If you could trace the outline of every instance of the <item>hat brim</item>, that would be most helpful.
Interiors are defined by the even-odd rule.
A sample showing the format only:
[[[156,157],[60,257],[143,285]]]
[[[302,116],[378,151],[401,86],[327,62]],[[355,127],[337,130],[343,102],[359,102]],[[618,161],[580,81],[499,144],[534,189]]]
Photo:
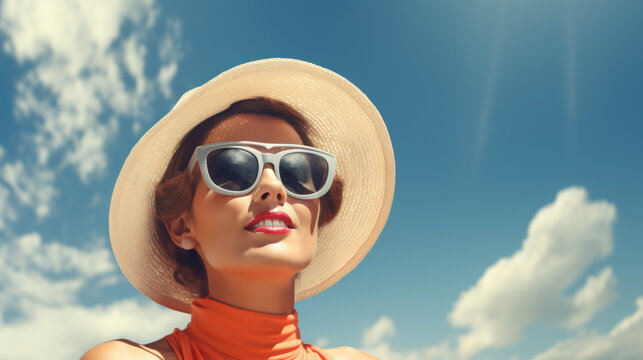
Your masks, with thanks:
[[[300,60],[275,58],[246,63],[230,69],[201,86],[186,93],[169,113],[143,135],[127,157],[115,185],[110,205],[109,222],[110,239],[115,257],[124,275],[142,293],[159,304],[178,311],[189,313],[193,295],[173,280],[173,265],[164,256],[155,237],[154,191],[180,141],[194,126],[239,100],[261,96],[283,101],[301,113],[310,125],[309,135],[315,146],[336,155],[338,164],[336,173],[342,178],[344,185],[341,209],[333,220],[318,230],[318,244],[314,259],[295,281],[295,302],[310,297],[331,286],[357,266],[374,244],[386,222],[393,199],[395,172],[394,155],[388,131],[377,109],[361,91],[345,78],[327,69]]]

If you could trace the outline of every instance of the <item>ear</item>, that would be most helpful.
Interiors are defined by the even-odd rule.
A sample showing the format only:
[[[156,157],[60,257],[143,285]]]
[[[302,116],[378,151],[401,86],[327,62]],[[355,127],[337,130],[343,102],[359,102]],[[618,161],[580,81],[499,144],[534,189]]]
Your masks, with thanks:
[[[196,247],[197,243],[192,233],[187,221],[187,213],[184,213],[179,216],[169,221],[163,221],[164,225],[173,243],[177,246],[186,250],[190,250]]]

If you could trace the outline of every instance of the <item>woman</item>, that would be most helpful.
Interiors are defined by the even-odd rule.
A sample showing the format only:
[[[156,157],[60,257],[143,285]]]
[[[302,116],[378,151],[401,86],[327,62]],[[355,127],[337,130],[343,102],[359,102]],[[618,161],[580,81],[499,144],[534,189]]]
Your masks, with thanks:
[[[117,180],[110,208],[110,237],[117,262],[130,282],[146,296],[171,309],[192,313],[188,326],[146,346],[122,339],[98,345],[83,356],[84,360],[119,358],[155,359],[376,359],[372,356],[348,347],[323,350],[301,342],[294,303],[325,290],[354,268],[372,247],[385,223],[392,201],[394,185],[394,160],[389,136],[378,112],[366,96],[344,78],[328,70],[309,63],[290,59],[267,59],[237,66],[198,88],[186,93],[174,108],[142,137],[129,155]]]

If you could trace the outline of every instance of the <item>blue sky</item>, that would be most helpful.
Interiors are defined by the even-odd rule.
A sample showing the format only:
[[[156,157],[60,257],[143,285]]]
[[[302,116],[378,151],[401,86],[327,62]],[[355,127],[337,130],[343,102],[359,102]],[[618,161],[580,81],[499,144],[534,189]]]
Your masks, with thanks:
[[[366,93],[380,111],[388,127],[395,151],[397,178],[395,198],[387,226],[368,256],[355,270],[327,291],[297,304],[304,341],[330,347],[345,345],[361,348],[384,359],[643,359],[643,261],[643,165],[643,132],[642,3],[630,1],[541,1],[431,2],[423,1],[231,2],[173,2],[154,0],[100,2],[0,0],[0,325],[0,359],[74,358],[96,343],[122,337],[141,342],[152,341],[187,323],[186,316],[161,308],[137,292],[120,273],[111,254],[107,225],[110,194],[122,163],[137,139],[170,109],[182,93],[243,62],[270,57],[292,57],[316,63],[345,76]]]

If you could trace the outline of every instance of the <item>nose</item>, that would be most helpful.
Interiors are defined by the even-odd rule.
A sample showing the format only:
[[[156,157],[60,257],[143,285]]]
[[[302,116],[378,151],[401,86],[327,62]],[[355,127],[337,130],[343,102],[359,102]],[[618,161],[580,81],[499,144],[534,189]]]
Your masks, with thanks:
[[[253,194],[253,201],[258,203],[271,201],[278,205],[283,205],[287,199],[287,194],[282,184],[271,165],[267,165],[263,170],[259,181]]]

